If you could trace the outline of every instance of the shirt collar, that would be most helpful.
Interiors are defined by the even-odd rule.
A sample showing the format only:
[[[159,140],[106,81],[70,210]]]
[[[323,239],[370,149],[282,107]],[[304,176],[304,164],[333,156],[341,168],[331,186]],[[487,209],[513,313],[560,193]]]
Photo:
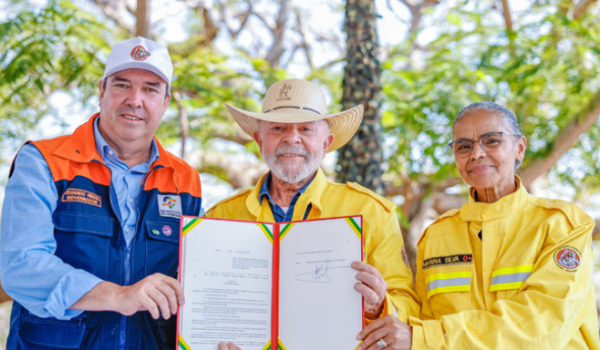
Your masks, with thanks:
[[[117,152],[109,146],[99,130],[99,126],[100,116],[94,122],[93,127],[94,125],[94,132],[96,149],[101,158],[104,160],[107,152],[112,151],[117,156]],[[159,158],[159,153],[158,148],[156,142],[152,137],[151,150],[150,156],[146,164],[151,164]]]
[[[514,192],[501,198],[497,202],[491,203],[476,202],[474,197],[475,191],[472,187],[470,190],[470,202],[462,206],[460,210],[460,219],[466,222],[476,221],[481,222],[488,222],[504,218],[520,211],[525,205],[528,199],[528,192],[522,184],[521,179],[517,176],[514,177],[517,185],[517,190]]]
[[[271,203],[274,203],[270,194],[269,188],[271,181],[272,177],[271,172],[269,172],[263,182],[259,194],[259,203],[262,205],[263,200],[265,196],[266,196]],[[292,202],[305,192],[307,188],[312,182],[315,177],[314,175],[294,196],[292,200]]]

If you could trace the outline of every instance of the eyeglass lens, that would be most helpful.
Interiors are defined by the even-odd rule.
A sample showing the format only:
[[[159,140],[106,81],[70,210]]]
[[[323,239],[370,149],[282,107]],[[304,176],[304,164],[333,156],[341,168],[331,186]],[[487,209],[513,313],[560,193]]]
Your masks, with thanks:
[[[480,145],[484,151],[492,151],[498,148],[502,143],[502,133],[490,133],[483,136],[478,140]],[[463,140],[458,140],[453,143],[453,152],[458,156],[468,156],[472,151],[474,147],[474,142],[471,140]]]

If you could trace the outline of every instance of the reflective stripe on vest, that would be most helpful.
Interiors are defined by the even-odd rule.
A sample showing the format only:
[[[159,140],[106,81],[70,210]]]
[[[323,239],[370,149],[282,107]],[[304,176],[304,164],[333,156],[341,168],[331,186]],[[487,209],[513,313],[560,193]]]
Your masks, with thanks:
[[[453,292],[466,291],[470,291],[471,271],[466,271],[464,272],[454,272],[433,274],[426,278],[427,290],[427,297],[429,298],[434,295],[440,293]]]
[[[505,290],[517,289],[521,287],[527,278],[530,276],[533,269],[533,265],[521,265],[517,266],[508,268],[502,268],[494,271],[492,275],[492,279],[490,288],[490,292]]]

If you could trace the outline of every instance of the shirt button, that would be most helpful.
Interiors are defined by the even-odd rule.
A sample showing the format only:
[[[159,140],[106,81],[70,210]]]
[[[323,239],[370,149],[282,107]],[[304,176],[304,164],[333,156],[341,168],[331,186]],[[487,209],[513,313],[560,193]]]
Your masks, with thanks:
[[[112,156],[114,153],[111,149],[110,151],[109,149],[108,154]]]
[[[133,198],[130,198],[130,202],[133,203],[134,199],[133,201]]]
[[[129,232],[129,228],[125,228],[127,229],[124,231]]]
[[[548,201],[545,203],[549,205],[553,204],[553,201]]]

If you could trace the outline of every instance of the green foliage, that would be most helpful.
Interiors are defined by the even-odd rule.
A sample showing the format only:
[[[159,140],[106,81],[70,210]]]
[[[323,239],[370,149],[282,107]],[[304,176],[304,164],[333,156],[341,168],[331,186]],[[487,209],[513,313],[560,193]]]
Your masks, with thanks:
[[[450,139],[452,122],[461,108],[475,101],[490,100],[498,102],[515,111],[530,142],[524,168],[534,160],[546,157],[552,150],[556,137],[571,121],[584,115],[600,89],[600,18],[597,4],[590,7],[584,16],[576,20],[560,11],[556,2],[542,1],[534,2],[526,13],[514,16],[515,31],[507,31],[501,13],[491,6],[491,1],[461,1],[426,28],[437,33],[433,41],[420,45],[419,55],[409,59],[415,50],[415,41],[424,33],[417,31],[391,52],[389,59],[382,63],[382,98],[380,112],[388,179],[394,179],[396,185],[406,182],[437,184],[458,177],[447,143]],[[19,143],[43,116],[60,118],[47,102],[54,92],[67,92],[85,104],[96,93],[106,57],[113,42],[127,38],[119,27],[86,12],[66,0],[51,0],[41,9],[26,1],[13,1],[12,13],[0,26],[0,145]],[[178,94],[189,117],[190,133],[197,147],[209,150],[217,139],[233,140],[245,146],[245,153],[259,155],[256,144],[245,139],[225,108],[224,102],[249,110],[259,111],[266,88],[276,81],[291,77],[285,69],[274,69],[263,59],[251,56],[241,48],[232,55],[226,55],[207,42],[202,30],[204,19],[195,12],[190,12],[190,36],[187,41],[170,45],[177,80],[173,82],[172,92]],[[563,183],[587,188],[587,194],[599,190],[600,148],[600,128],[598,123],[581,137],[563,159],[569,166],[555,167],[552,174]],[[342,110],[342,73],[328,67],[312,70],[305,78],[319,83],[331,95],[330,113]],[[177,103],[174,98],[157,135],[166,144],[176,143],[181,136]],[[437,8],[425,8],[424,17],[441,15]],[[243,11],[246,2],[230,0],[225,2]],[[214,174],[224,178],[223,169],[215,169]],[[371,54],[373,43],[362,52]]]
[[[6,22],[0,23],[0,142],[20,140],[32,129],[40,118],[52,112],[47,99],[52,93],[61,90],[67,92],[76,87],[80,99],[84,101],[97,91],[97,82],[102,75],[103,65],[99,58],[107,54],[109,49],[105,41],[107,37],[111,37],[110,32],[90,14],[82,11],[67,1],[49,1],[45,8],[37,9],[27,6],[28,2],[18,2],[24,10],[18,12]]]
[[[473,2],[462,1],[448,12],[445,20],[435,26],[441,31],[437,38],[425,46],[422,60],[412,67],[408,67],[407,57],[413,47],[410,41],[396,48],[384,66],[383,86],[387,108],[382,120],[387,135],[395,140],[393,155],[389,158],[390,173],[395,177],[408,178],[414,181],[429,181],[438,182],[457,176],[450,150],[446,145],[450,140],[453,120],[462,107],[474,102],[486,100],[498,102],[515,112],[529,141],[524,167],[536,159],[544,158],[551,152],[557,135],[575,118],[582,117],[600,89],[598,49],[600,45],[600,19],[592,8],[580,20],[573,20],[558,12],[555,5],[544,2],[534,3],[529,11],[515,19],[515,31],[507,31],[501,14],[487,2],[480,2],[474,7]],[[574,147],[566,157],[573,156],[582,164],[577,175],[570,169],[556,170],[561,180],[574,185],[585,184],[597,191],[600,187],[597,179],[600,162],[597,150],[600,145],[599,128],[596,124]]]

